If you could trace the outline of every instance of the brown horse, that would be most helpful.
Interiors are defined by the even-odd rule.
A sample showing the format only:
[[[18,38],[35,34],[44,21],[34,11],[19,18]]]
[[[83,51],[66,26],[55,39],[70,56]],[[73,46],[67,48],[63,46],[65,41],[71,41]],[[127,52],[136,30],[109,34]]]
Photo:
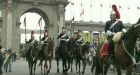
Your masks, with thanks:
[[[44,46],[43,50],[44,48],[43,53],[43,57],[45,61],[44,68],[44,75],[45,73],[48,74],[49,73],[52,65],[51,64],[51,60],[53,56],[54,43],[54,39],[50,38],[48,40],[48,46]],[[48,70],[48,66],[47,62],[49,59],[49,68]]]
[[[140,20],[135,24],[125,33],[124,34],[121,39],[120,41],[116,42],[114,42],[114,63],[116,67],[117,71],[117,74],[120,75],[121,75],[122,71],[121,73],[121,70],[125,70],[127,71],[127,75],[131,75],[132,70],[133,66],[133,59],[134,53],[134,49],[136,42],[136,40],[139,36],[140,38]],[[103,43],[99,45],[97,49],[97,56],[96,56],[97,58],[96,71],[95,75],[100,75],[101,72],[104,75],[108,74],[107,73],[108,67],[109,69],[109,64],[104,62],[106,61],[105,60],[107,56],[103,57],[101,56],[100,51],[103,44]]]
[[[81,73],[80,69],[81,63],[80,61],[82,61],[83,65],[83,69],[82,74],[84,74],[86,65],[86,60],[85,55],[86,57],[86,52],[90,51],[89,50],[89,44],[87,43],[83,45],[77,45],[76,52],[75,50],[76,58],[76,73],[77,71],[77,66],[79,63],[79,73],[78,71],[79,75]]]

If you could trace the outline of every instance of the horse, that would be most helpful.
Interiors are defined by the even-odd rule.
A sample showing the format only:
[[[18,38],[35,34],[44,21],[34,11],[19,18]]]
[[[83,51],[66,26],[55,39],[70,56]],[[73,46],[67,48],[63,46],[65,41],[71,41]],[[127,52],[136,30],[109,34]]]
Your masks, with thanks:
[[[86,57],[86,52],[90,51],[89,50],[89,44],[87,43],[83,45],[77,45],[77,47],[75,51],[76,57],[76,71],[78,74],[77,70],[77,66],[79,63],[79,74],[81,74],[80,70],[80,66],[81,66],[80,60],[82,60],[83,64],[83,69],[82,74],[84,74],[86,65],[86,60],[85,55]]]
[[[63,73],[67,73],[68,69],[69,71],[70,65],[71,57],[67,47],[67,42],[65,41],[60,41],[60,45],[56,47],[55,52],[55,56],[57,63],[57,71],[59,74],[59,60],[62,59],[62,61]],[[67,64],[68,62],[68,66]]]
[[[29,70],[30,75],[32,75],[34,73],[34,75],[35,75],[36,66],[37,60],[36,60],[38,56],[39,52],[39,49],[34,45],[30,45],[29,49],[26,56],[28,62]],[[34,67],[34,71],[33,70]],[[33,71],[33,72],[32,73],[32,71]]]
[[[73,37],[69,39],[67,43],[67,47],[71,57],[71,64],[70,62],[71,68],[71,72],[73,72],[73,67],[72,69],[73,61],[73,60],[75,56],[76,44],[76,39]]]
[[[136,39],[140,37],[140,18],[139,21],[131,27],[130,28],[127,32],[123,34],[123,35],[119,41],[113,42],[114,44],[114,48],[113,52],[114,56],[114,64],[117,70],[117,74],[120,75],[121,75],[122,71],[120,70],[125,70],[128,72],[125,74],[130,75],[131,75],[132,70],[133,68],[133,64],[135,64],[134,58],[133,58],[135,50],[134,52],[134,48],[136,43]],[[109,64],[105,62],[105,61],[107,57],[108,56],[101,56],[100,51],[103,44],[102,42],[98,47],[97,49],[96,62],[97,62],[96,64],[96,68],[95,75],[100,75],[101,72],[104,75],[106,75],[109,67]]]
[[[52,65],[51,64],[51,60],[53,56],[54,43],[54,39],[50,38],[48,40],[48,45],[46,46],[44,46],[43,51],[43,59],[45,60],[44,69],[44,75],[46,72],[46,74],[50,73],[50,70]],[[50,63],[49,68],[48,70],[48,67],[47,62],[49,59],[49,65]]]

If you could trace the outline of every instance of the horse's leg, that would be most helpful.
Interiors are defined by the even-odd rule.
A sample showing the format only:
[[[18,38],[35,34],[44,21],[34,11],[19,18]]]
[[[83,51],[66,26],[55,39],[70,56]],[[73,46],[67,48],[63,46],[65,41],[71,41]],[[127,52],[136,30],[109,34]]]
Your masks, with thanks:
[[[35,60],[34,67],[34,75],[35,75],[36,67],[37,60],[36,62]]]
[[[78,60],[76,58],[76,73],[78,73],[77,68]]]
[[[45,60],[44,69],[44,74],[47,74],[47,72],[46,72],[48,68],[47,61],[48,60]]]
[[[101,71],[101,66],[97,58],[96,59],[96,66],[95,71],[95,75],[100,75]]]
[[[41,67],[41,73],[43,73],[42,70],[42,63],[40,63]],[[42,60],[41,60],[42,62],[44,61]]]
[[[84,74],[86,66],[86,59],[84,59],[82,60],[83,64],[83,69],[82,74]]]
[[[71,60],[68,60],[68,66],[66,70],[66,72],[69,70],[71,62]]]
[[[48,73],[50,73],[51,65],[51,58],[49,61],[49,68],[47,72]]]
[[[71,72],[73,72],[73,67],[72,69],[73,61],[73,57],[71,60]]]
[[[126,75],[131,75],[134,67],[132,66],[134,65],[129,65],[127,69],[127,71]]]
[[[80,69],[81,64],[80,60],[78,60],[79,64],[79,74],[81,74]]]
[[[117,74],[120,75],[121,75],[121,68],[118,64],[116,67],[117,71]]]
[[[30,75],[32,75],[33,63],[30,63]]]
[[[63,74],[65,70],[64,60],[63,58],[62,62]]]
[[[57,63],[57,73],[59,73],[59,59],[58,58],[56,59]]]
[[[103,66],[104,70],[104,75],[106,75],[109,68],[109,64],[104,64],[104,68]]]

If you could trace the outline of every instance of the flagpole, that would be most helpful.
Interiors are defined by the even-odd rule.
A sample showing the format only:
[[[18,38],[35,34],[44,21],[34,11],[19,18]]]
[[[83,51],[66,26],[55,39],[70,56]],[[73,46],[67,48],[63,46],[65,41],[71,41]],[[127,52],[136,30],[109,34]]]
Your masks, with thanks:
[[[100,23],[101,21],[101,10],[102,4],[100,2]]]
[[[42,20],[42,12],[41,14],[41,18],[39,19],[41,19],[39,23],[40,29],[40,42],[41,40],[41,32]]]
[[[91,10],[91,22],[92,20],[92,1],[90,6]]]
[[[25,33],[25,53],[27,53],[27,48],[26,43],[27,39],[26,32],[26,15],[24,19]],[[26,55],[25,56],[26,58]]]

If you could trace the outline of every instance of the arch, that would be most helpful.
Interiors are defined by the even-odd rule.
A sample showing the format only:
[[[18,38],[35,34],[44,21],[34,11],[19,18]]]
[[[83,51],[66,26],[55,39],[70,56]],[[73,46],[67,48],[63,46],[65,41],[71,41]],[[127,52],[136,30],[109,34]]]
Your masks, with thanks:
[[[50,18],[50,15],[48,15],[49,13],[50,12],[46,11],[46,9],[42,7],[35,7],[31,6],[27,6],[21,9],[24,9],[18,13],[16,19],[17,22],[20,22],[20,17],[24,14],[28,12],[34,12],[40,15],[42,15],[43,18],[45,22],[45,27],[51,23],[50,20],[51,16]],[[47,21],[48,21],[48,22],[47,23]]]

